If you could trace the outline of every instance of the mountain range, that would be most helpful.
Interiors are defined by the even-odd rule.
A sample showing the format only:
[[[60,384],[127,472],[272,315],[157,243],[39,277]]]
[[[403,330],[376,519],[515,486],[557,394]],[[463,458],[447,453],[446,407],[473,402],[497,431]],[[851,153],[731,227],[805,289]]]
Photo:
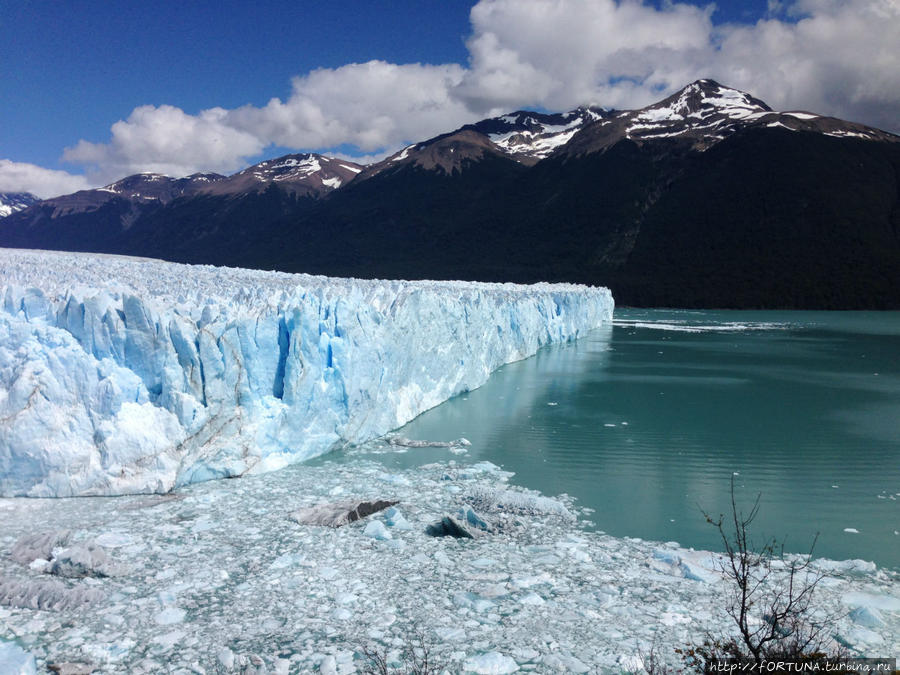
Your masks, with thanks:
[[[619,111],[588,106],[557,115],[523,110],[488,119],[407,147],[379,162],[365,166],[316,154],[295,154],[262,162],[233,175],[201,174],[178,178],[139,173],[102,188],[37,202],[0,220],[0,246],[120,253],[172,260],[355,277],[462,279],[493,281],[569,281],[609,286],[620,305],[750,308],[900,308],[900,137],[874,128],[804,111],[777,112],[752,95],[701,79],[657,103],[637,110]]]

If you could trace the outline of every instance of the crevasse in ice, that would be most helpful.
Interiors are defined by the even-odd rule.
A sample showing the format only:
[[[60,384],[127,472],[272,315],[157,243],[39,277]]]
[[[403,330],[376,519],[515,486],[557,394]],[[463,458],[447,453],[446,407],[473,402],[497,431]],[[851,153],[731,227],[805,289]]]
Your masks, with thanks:
[[[607,289],[561,284],[516,285],[455,282],[365,281],[168,263],[101,255],[0,250],[0,495],[57,496],[163,492],[181,484],[269,470],[318,455],[339,444],[359,442],[380,436],[455,394],[480,386],[497,366],[532,355],[542,345],[575,338],[611,320],[613,301]]]

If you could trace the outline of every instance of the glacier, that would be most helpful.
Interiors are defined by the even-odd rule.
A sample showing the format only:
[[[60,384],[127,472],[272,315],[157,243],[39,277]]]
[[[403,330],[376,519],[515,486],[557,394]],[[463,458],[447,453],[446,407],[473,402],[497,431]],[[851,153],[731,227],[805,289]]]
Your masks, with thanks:
[[[379,437],[452,396],[479,386],[501,365],[530,356],[544,345],[574,339],[611,322],[614,301],[608,289],[564,284],[521,285],[460,282],[355,280],[172,263],[105,255],[0,249],[0,496],[52,497],[167,492],[180,485],[277,469],[338,447]]]

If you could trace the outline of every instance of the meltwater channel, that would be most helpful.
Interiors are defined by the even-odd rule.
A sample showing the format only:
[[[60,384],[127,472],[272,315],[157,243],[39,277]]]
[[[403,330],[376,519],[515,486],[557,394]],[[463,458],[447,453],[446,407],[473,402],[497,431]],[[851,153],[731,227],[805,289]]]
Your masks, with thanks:
[[[593,527],[616,536],[679,542],[682,546],[714,550],[722,548],[717,532],[703,517],[729,513],[731,479],[739,507],[747,511],[760,494],[760,511],[752,529],[758,541],[774,536],[790,552],[807,552],[818,532],[814,553],[821,558],[871,560],[883,567],[900,569],[900,313],[684,311],[617,309],[613,327],[572,343],[546,348],[532,358],[503,367],[480,389],[461,395],[421,415],[396,433],[409,439],[445,441],[463,437],[471,442],[459,462],[489,461],[516,473],[515,482],[550,495],[567,493],[592,510]],[[378,442],[340,452],[348,461],[365,454],[398,469],[449,458],[448,448],[402,448]]]

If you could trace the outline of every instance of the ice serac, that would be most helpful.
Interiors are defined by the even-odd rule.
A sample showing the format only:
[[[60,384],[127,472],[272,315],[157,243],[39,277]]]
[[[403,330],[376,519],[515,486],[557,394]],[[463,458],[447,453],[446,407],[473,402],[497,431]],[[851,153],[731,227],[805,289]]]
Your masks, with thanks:
[[[514,285],[455,282],[364,281],[168,263],[108,256],[0,249],[0,495],[56,496],[164,492],[182,484],[269,470],[318,455],[336,446],[381,436],[457,393],[481,386],[496,367],[534,354],[542,345],[573,339],[611,321],[613,302],[607,289],[561,284]]]

